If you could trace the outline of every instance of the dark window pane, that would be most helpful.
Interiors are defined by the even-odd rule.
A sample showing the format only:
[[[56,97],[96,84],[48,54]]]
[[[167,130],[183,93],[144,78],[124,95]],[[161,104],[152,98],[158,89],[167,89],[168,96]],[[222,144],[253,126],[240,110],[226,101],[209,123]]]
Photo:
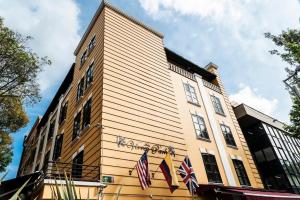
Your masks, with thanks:
[[[74,140],[78,135],[79,137],[80,131],[80,126],[81,116],[81,112],[79,112],[74,119],[73,130],[72,140]]]
[[[236,146],[236,144],[231,131],[230,127],[227,126],[223,124],[221,124],[221,129],[225,139],[226,143],[227,144],[232,146]]]
[[[83,116],[82,129],[86,127],[90,124],[90,120],[91,110],[92,99],[89,99],[85,105],[84,104],[83,112]]]
[[[198,138],[200,138],[209,139],[209,138],[206,126],[205,125],[204,119],[200,116],[192,114],[192,118],[194,125],[195,131]]]
[[[67,114],[68,102],[66,102],[61,108],[59,120],[59,124],[61,124],[66,118]]]
[[[218,168],[216,160],[214,155],[205,153],[202,153],[202,156],[206,172],[208,180],[208,182],[217,183],[222,183],[222,181]]]
[[[188,102],[195,103],[193,104],[198,104],[197,96],[196,95],[195,88],[189,84],[185,83],[184,82],[184,87],[186,95]]]
[[[89,67],[86,73],[86,82],[85,87],[88,88],[91,84],[93,81],[93,71],[94,61]]]
[[[82,170],[83,160],[83,156],[84,152],[82,151],[74,157],[72,164],[72,177],[76,179],[77,178],[81,178],[82,176]]]
[[[242,161],[234,159],[233,158],[233,163],[238,177],[239,181],[242,186],[250,186],[250,182],[248,178],[247,174]]]
[[[50,125],[48,135],[47,141],[48,140],[53,137],[55,124],[55,119]]]
[[[63,140],[63,134],[59,134],[61,135],[57,135],[56,138],[54,150],[53,160],[57,160],[61,155],[62,144]]]
[[[211,98],[214,108],[216,113],[223,115],[225,115],[224,111],[221,104],[220,99],[217,97],[212,95]]]
[[[84,76],[80,81],[77,86],[77,94],[76,98],[77,102],[83,95],[84,89]]]

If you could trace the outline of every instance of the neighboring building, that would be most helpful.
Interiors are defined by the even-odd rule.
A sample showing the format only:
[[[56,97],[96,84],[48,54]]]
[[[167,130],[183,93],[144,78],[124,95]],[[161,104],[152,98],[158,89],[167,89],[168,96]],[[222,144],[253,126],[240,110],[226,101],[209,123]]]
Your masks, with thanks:
[[[285,132],[283,128],[284,124],[275,119],[256,110],[246,105],[242,104],[235,107],[234,110],[247,142],[250,150],[254,158],[265,186],[265,188],[280,190],[287,190],[294,193],[300,193],[300,140],[289,136],[287,132]]]
[[[176,170],[187,154],[190,158],[199,183],[203,185],[215,185],[263,188],[262,182],[219,76],[216,65],[209,63],[204,69],[164,47],[162,35],[105,2],[102,2],[75,51],[76,60],[43,117],[39,119],[24,142],[24,149],[18,175],[22,176],[40,170],[45,171],[44,188],[41,196],[45,199],[52,197],[49,185],[54,183],[53,178],[58,178],[64,170],[76,180],[76,187],[94,187],[93,198],[97,196],[97,187],[105,187],[99,181],[107,182],[107,186],[101,194],[106,199],[114,199],[120,189],[120,199],[190,199],[190,194],[179,176],[180,186],[172,195],[161,172],[157,169],[167,151],[171,151]],[[132,170],[146,148],[150,149],[148,154],[150,170],[153,174],[151,187],[145,191],[141,189],[136,171]]]

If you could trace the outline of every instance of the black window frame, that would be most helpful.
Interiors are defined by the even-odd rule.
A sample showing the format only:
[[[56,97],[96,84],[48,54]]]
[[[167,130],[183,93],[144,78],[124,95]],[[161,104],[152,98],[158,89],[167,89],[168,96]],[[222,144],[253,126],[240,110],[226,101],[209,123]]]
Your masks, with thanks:
[[[220,98],[216,97],[218,96],[212,95],[211,94],[211,99],[215,112],[218,114],[225,116],[225,113],[222,105],[221,102]]]
[[[83,129],[90,125],[91,117],[91,112],[92,102],[92,98],[90,98],[85,104],[83,108],[83,114],[82,125],[82,129]]]
[[[78,112],[74,119],[73,126],[73,128],[72,141],[80,135],[81,129],[81,125],[80,127],[81,123],[81,112],[82,111]]]
[[[80,66],[82,66],[87,58],[87,52],[88,54],[87,49],[85,49],[85,50],[82,54],[81,58],[80,59]]]
[[[196,114],[191,114],[192,120],[192,121],[194,125],[195,132],[198,139],[204,139],[208,140],[210,139],[208,133],[205,123],[204,118]],[[194,117],[198,119],[195,119],[198,121],[195,121]]]
[[[41,138],[39,146],[39,153],[41,153],[43,149],[44,145],[44,143],[45,135],[42,135]]]
[[[184,87],[184,89],[186,96],[188,102],[194,104],[198,105],[199,103],[196,93],[196,90],[195,89],[191,84],[187,83],[183,83]]]
[[[232,159],[233,164],[238,178],[241,186],[251,186],[251,184],[248,177],[247,173],[244,166],[243,161],[236,159]]]
[[[72,163],[72,168],[71,175],[72,173],[72,178],[76,179],[80,178],[78,179],[82,178],[83,166],[83,162],[84,150],[81,151],[73,158]]]
[[[83,95],[84,91],[84,85],[85,81],[84,77],[82,77],[79,82],[77,86],[77,93],[76,100],[79,101]]]
[[[221,176],[217,163],[215,156],[215,155],[207,153],[201,153],[203,161],[205,168],[206,173],[208,180],[209,183],[222,183],[222,179]]]
[[[94,35],[90,41],[88,45],[88,52],[90,53],[92,51],[96,44],[96,35]]]
[[[64,122],[66,118],[67,114],[68,105],[68,101],[66,102],[65,102],[61,108],[60,113],[59,120],[59,124],[63,124],[61,123]]]
[[[230,127],[224,124],[220,124],[221,130],[223,134],[226,144],[230,146],[237,147],[236,143],[234,138]]]
[[[63,140],[63,134],[58,134],[56,137],[54,149],[53,158],[54,161],[60,158],[61,157],[61,153]]]
[[[47,140],[48,141],[52,138],[54,134],[55,125],[55,121],[54,119],[51,123],[50,121],[49,129],[48,133]]]
[[[94,64],[94,60],[89,66],[86,72],[85,86],[86,90],[90,85],[91,87],[93,80],[93,74]]]

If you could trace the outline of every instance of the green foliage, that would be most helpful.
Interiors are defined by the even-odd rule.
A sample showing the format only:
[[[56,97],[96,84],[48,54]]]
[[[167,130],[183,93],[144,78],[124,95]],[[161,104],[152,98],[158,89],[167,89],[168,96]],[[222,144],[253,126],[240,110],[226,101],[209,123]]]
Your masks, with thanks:
[[[29,48],[27,47],[27,43],[32,37],[25,37],[18,33],[11,30],[4,26],[2,18],[0,16],[0,96],[0,172],[4,171],[6,166],[8,165],[11,160],[12,153],[11,148],[11,138],[8,134],[15,132],[26,125],[28,123],[28,119],[24,109],[23,104],[33,104],[40,100],[39,89],[39,85],[37,82],[37,76],[40,71],[42,66],[46,64],[50,64],[50,62],[46,57],[40,58]]]
[[[55,188],[51,187],[52,193],[51,195],[53,200],[78,200],[82,199],[81,197],[80,188],[77,195],[77,193],[75,187],[75,185],[72,179],[67,177],[66,172],[64,172],[64,178],[65,184],[63,185],[64,184],[59,185],[55,179]],[[87,198],[84,199],[89,200],[89,189],[88,191]]]
[[[290,118],[292,125],[289,125],[285,126],[285,129],[294,135],[295,137],[300,138],[300,99],[295,97],[293,97],[293,103],[292,110],[290,112]]]
[[[7,165],[11,162],[13,153],[12,152],[12,146],[11,148],[12,141],[11,137],[8,133],[4,132],[2,133],[0,133],[0,172],[4,172],[6,168]]]
[[[289,85],[296,88],[300,91],[300,73],[295,70],[300,68],[300,30],[294,29],[289,29],[286,31],[282,31],[282,33],[278,35],[273,35],[270,33],[265,33],[266,38],[271,39],[281,50],[274,49],[269,52],[272,54],[278,55],[291,66],[286,67],[288,77],[293,77],[289,81]],[[294,136],[300,138],[300,99],[294,91],[290,91],[292,98],[293,105],[290,113],[290,117],[291,125],[288,125],[284,128],[288,131]]]

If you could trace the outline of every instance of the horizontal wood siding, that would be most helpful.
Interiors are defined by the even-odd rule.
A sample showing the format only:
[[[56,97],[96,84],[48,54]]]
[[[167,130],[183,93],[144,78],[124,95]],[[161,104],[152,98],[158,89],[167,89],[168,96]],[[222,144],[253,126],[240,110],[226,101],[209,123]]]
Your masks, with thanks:
[[[84,145],[84,164],[87,165],[99,166],[100,160],[100,136],[101,130],[96,124],[101,124],[102,114],[103,78],[103,70],[104,38],[104,11],[99,16],[95,24],[88,35],[76,57],[76,67],[74,73],[73,87],[70,92],[67,118],[64,127],[64,136],[62,156],[61,161],[72,163],[72,157],[76,152],[77,154],[80,147]],[[83,111],[83,106],[90,97],[92,98],[91,121],[90,126],[81,131],[79,139],[72,140],[74,117],[79,110]],[[94,59],[93,81],[92,85],[84,91],[83,99],[76,101],[77,89],[77,85],[81,78],[85,76],[86,70]],[[81,67],[80,64],[80,57],[87,47],[91,39],[96,34],[96,44],[92,51],[88,55],[87,59]],[[82,116],[81,118],[81,124],[82,122]]]
[[[102,174],[114,176],[115,181],[104,190],[105,198],[110,199],[117,192],[120,185],[123,185],[121,193],[120,199],[128,199],[128,194],[133,199],[148,199],[150,194],[157,199],[182,199],[189,198],[189,194],[179,177],[180,183],[180,188],[171,194],[160,170],[156,169],[166,155],[149,152],[148,155],[150,171],[155,173],[153,178],[151,187],[147,190],[143,191],[140,186],[136,171],[129,175],[129,170],[133,168],[142,155],[143,150],[137,149],[132,149],[126,146],[119,146],[116,142],[117,136],[122,136],[128,141],[132,140],[136,144],[143,145],[146,143],[150,145],[159,145],[163,148],[171,146],[175,148],[174,163],[177,169],[186,155],[186,147],[185,142],[182,136],[182,125],[179,116],[172,83],[164,49],[162,39],[154,34],[108,8],[105,8],[104,51],[103,92],[103,117],[102,121],[103,125],[102,148]]]

